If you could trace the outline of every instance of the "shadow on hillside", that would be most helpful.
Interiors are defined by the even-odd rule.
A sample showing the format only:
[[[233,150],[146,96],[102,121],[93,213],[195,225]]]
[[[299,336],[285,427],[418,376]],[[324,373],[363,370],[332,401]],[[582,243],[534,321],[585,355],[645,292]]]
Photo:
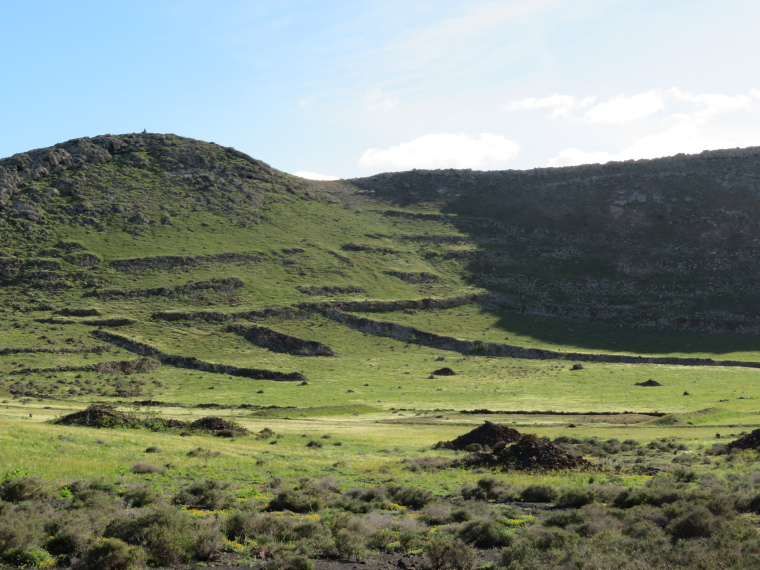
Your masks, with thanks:
[[[719,355],[737,352],[760,352],[760,336],[756,335],[729,333],[713,333],[675,330],[663,331],[644,328],[632,329],[625,329],[605,323],[596,323],[592,321],[572,321],[549,317],[499,312],[497,326],[504,330],[506,337],[511,334],[531,337],[542,343],[541,347],[564,351],[576,351],[581,352],[590,350],[613,353],[620,352],[657,355],[682,354],[701,356]],[[481,309],[493,315],[493,311],[483,308]],[[514,342],[508,338],[507,343]]]

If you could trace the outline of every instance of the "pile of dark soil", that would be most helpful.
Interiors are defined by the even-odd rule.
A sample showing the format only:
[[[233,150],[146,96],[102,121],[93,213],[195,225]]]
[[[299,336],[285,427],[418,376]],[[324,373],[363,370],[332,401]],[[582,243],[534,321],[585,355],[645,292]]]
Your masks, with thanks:
[[[204,417],[189,423],[189,428],[192,430],[198,430],[215,432],[224,431],[231,431],[239,434],[248,433],[248,430],[222,418],[218,417]]]
[[[54,424],[63,425],[103,428],[128,428],[137,429],[147,427],[141,419],[131,414],[118,411],[115,407],[104,404],[93,404],[84,410],[64,416],[53,421]]]
[[[433,375],[442,376],[452,376],[457,374],[451,369],[452,368],[447,367],[443,367],[432,372]]]
[[[650,379],[649,380],[642,382],[636,383],[637,386],[648,387],[657,387],[662,386],[662,384],[654,380]]]
[[[484,448],[493,449],[499,442],[508,443],[513,443],[519,440],[521,435],[517,430],[487,421],[484,424],[467,433],[460,436],[449,442],[440,442],[435,445],[435,449],[444,449],[463,450],[472,444],[479,444]]]
[[[760,429],[758,429],[726,445],[730,449],[760,449]]]
[[[541,471],[579,469],[589,468],[593,465],[582,457],[567,453],[563,451],[549,440],[545,438],[539,438],[532,434],[525,434],[519,441],[497,453],[474,453],[464,461],[465,465],[472,467],[496,467],[504,469],[513,469],[533,471]]]
[[[53,421],[54,424],[61,425],[101,428],[144,429],[155,431],[163,431],[177,429],[193,431],[211,432],[217,435],[222,432],[233,435],[245,435],[249,431],[219,417],[205,417],[190,423],[178,420],[153,417],[142,418],[136,415],[117,410],[114,406],[106,404],[93,404],[84,410],[64,416]]]

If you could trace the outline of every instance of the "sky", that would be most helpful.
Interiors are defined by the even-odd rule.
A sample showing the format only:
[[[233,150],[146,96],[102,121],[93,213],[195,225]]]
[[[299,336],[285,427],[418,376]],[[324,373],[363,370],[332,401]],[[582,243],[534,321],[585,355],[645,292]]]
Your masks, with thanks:
[[[525,169],[656,157],[714,149],[760,145],[760,32],[760,3],[755,0],[220,0],[132,0],[128,2],[26,0],[21,2],[0,1],[0,109],[0,158],[80,137],[146,131],[176,134],[232,146],[283,171],[313,178],[349,178],[419,168]]]

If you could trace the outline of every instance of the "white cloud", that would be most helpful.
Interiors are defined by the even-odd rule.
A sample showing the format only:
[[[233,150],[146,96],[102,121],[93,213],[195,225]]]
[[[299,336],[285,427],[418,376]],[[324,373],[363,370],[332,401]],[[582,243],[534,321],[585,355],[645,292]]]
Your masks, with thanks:
[[[387,96],[380,88],[376,88],[365,97],[365,104],[368,111],[375,113],[387,112],[397,105],[398,101]]]
[[[588,97],[581,99],[574,96],[555,94],[544,98],[527,98],[520,101],[516,101],[510,102],[505,105],[505,109],[509,111],[530,110],[546,109],[547,108],[552,109],[551,118],[565,117],[569,117],[572,111],[576,109],[585,107],[591,104],[595,101],[595,97]]]
[[[687,115],[680,115],[673,118],[676,124],[662,132],[641,137],[618,152],[614,153],[600,151],[589,152],[574,148],[567,148],[548,161],[548,166],[564,166],[636,159],[648,159],[675,155],[680,153],[695,154],[707,150],[748,146],[760,144],[760,136],[752,138],[731,139],[712,134],[697,118]]]
[[[339,177],[336,176],[306,171],[299,171],[294,173],[295,176],[312,180],[327,181],[335,180],[339,180]]]
[[[503,163],[516,156],[520,148],[518,144],[499,135],[488,133],[482,133],[476,136],[461,134],[442,133],[425,135],[404,143],[384,149],[371,148],[364,152],[359,161],[359,166],[366,168],[388,168],[396,170],[404,170],[416,168],[430,169],[443,168],[484,168],[488,166],[503,167]]]
[[[588,110],[584,115],[594,123],[617,124],[631,122],[644,118],[661,110],[665,107],[662,95],[655,92],[648,92],[629,97],[621,96],[616,97],[607,102],[601,103]]]
[[[692,154],[710,150],[760,145],[760,134],[744,127],[741,123],[754,124],[760,108],[760,90],[750,90],[747,95],[695,94],[674,88],[666,91],[644,93],[630,97],[618,97],[598,105],[587,112],[585,116],[597,124],[616,125],[640,121],[651,134],[632,139],[622,127],[618,135],[629,140],[616,152],[598,151],[587,151],[577,148],[566,148],[548,161],[548,166],[564,166],[620,160],[655,158],[683,153]],[[644,121],[647,117],[661,110],[670,110],[670,114],[659,120]],[[728,113],[741,113],[739,122],[735,119],[727,121],[720,116]]]
[[[694,94],[675,88],[668,90],[668,95],[676,99],[690,103],[700,107],[697,116],[701,119],[709,119],[721,113],[747,110],[751,109],[760,98],[760,91],[752,89],[748,95],[734,95],[734,96],[719,94]]]

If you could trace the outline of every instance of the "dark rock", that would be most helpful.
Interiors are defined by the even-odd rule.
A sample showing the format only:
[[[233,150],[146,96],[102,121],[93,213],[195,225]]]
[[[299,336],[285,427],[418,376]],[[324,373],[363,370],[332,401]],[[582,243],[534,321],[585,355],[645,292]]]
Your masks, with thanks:
[[[501,443],[512,443],[520,439],[521,434],[517,430],[501,425],[486,421],[484,424],[467,433],[460,436],[449,442],[440,442],[434,446],[438,449],[444,449],[465,450],[468,445],[474,444],[478,444],[485,448],[493,449]]]
[[[658,382],[651,379],[648,380],[643,382],[636,383],[637,386],[648,387],[657,387],[662,386],[662,384]]]
[[[760,429],[756,429],[750,433],[728,444],[726,448],[733,449],[760,449]],[[716,433],[716,438],[720,438],[720,435]]]

